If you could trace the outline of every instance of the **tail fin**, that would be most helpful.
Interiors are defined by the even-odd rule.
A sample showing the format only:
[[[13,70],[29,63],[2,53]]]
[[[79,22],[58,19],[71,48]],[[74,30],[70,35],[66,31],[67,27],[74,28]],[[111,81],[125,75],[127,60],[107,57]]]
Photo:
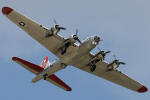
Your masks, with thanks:
[[[48,65],[49,67],[50,63],[48,59],[48,57],[47,55],[41,63],[41,67],[45,69],[45,67],[46,69]]]

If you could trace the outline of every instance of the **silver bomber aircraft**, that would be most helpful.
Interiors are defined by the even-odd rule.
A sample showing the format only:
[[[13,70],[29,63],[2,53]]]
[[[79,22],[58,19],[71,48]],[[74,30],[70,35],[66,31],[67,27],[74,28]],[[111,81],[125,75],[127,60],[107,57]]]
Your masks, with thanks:
[[[110,51],[104,52],[106,51],[100,51],[96,54],[92,54],[90,51],[96,47],[99,43],[101,41],[100,37],[96,36],[90,37],[84,40],[85,41],[80,41],[77,35],[77,33],[68,38],[64,38],[57,33],[61,31],[61,30],[65,30],[67,29],[56,24],[55,26],[49,29],[46,28],[32,20],[21,14],[9,7],[3,7],[2,9],[2,13],[10,20],[23,30],[28,34],[34,39],[36,40],[42,45],[59,58],[59,59],[53,62],[54,63],[49,63],[48,56],[45,57],[41,64],[42,65],[37,65],[22,59],[18,57],[12,57],[12,60],[19,64],[31,72],[36,75],[32,80],[33,83],[37,82],[42,79],[43,79],[67,91],[71,91],[72,89],[65,83],[55,75],[55,72],[59,71],[65,68],[69,65],[73,66],[79,69],[102,78],[119,85],[140,93],[146,92],[148,89],[143,85],[132,79],[118,70],[117,68],[118,68],[120,64],[125,64],[124,62],[120,62],[120,61],[116,59],[111,62],[112,63],[107,63],[103,60],[106,60],[104,59],[107,53],[110,53]]]

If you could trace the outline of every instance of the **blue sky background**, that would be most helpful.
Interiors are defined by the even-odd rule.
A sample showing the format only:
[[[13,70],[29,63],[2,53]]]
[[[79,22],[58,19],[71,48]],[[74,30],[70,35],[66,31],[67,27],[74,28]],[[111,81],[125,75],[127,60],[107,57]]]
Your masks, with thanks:
[[[67,37],[74,33],[76,28],[78,28],[79,32],[80,39],[84,39],[89,36],[94,35],[98,35],[104,40],[98,46],[104,50],[111,50],[118,58],[127,63],[128,64],[119,68],[122,72],[127,74],[134,79],[140,82],[149,88],[150,88],[150,60],[150,38],[150,11],[149,0],[0,0],[0,9],[4,6],[9,6],[23,14],[29,17],[45,26],[49,28],[54,25],[53,18],[55,18],[59,24],[64,26],[68,28],[68,30],[59,34]],[[36,64],[40,64],[43,58],[48,55],[51,62],[57,58],[53,54],[46,49],[11,22],[0,12],[0,62],[1,66],[0,75],[0,100],[25,100],[29,99],[40,100],[47,100],[51,99],[56,100],[82,100],[80,99],[89,100],[93,99],[98,100],[149,100],[150,96],[150,92],[142,94],[137,93],[109,82],[105,80],[89,74],[70,66],[64,70],[57,73],[55,73],[73,88],[72,92],[66,92],[56,87],[49,83],[42,80],[35,84],[31,83],[31,79],[35,76],[34,75],[12,61],[11,58],[13,56],[17,56],[32,62]],[[106,59],[109,63],[113,58],[110,54]],[[93,52],[99,52],[96,48]]]

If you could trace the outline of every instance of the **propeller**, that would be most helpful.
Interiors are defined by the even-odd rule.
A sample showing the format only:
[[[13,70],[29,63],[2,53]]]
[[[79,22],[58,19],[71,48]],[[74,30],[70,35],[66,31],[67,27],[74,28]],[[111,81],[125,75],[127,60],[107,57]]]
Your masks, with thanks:
[[[53,18],[54,25],[55,23],[55,28],[58,30],[66,30],[66,28],[64,27],[62,27],[58,25],[56,20],[54,19]]]
[[[76,31],[74,35],[73,34],[73,38],[81,44],[82,43],[78,37],[78,29],[76,29]]]
[[[106,51],[106,52],[101,50],[98,46],[97,48],[99,49],[99,53],[97,54],[101,54],[103,56],[103,60],[104,60],[106,55],[112,51]]]
[[[127,63],[121,62],[120,63],[120,64],[125,65]]]
[[[121,62],[121,61],[117,59],[116,55],[113,54],[113,56],[115,60],[112,62],[115,63],[118,65],[122,64],[123,65],[127,64],[125,62]]]

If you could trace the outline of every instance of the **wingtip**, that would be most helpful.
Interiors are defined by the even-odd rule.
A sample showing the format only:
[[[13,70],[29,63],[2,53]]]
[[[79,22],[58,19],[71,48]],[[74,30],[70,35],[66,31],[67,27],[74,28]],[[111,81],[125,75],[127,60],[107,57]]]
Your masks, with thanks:
[[[10,14],[13,10],[12,8],[8,7],[4,7],[2,8],[2,12],[5,16],[6,15]]]
[[[15,61],[19,58],[16,57],[12,57],[12,60]]]
[[[71,89],[70,87],[65,90],[67,91],[72,91],[72,87]]]
[[[139,93],[143,93],[148,91],[147,87],[143,86],[137,90]]]

